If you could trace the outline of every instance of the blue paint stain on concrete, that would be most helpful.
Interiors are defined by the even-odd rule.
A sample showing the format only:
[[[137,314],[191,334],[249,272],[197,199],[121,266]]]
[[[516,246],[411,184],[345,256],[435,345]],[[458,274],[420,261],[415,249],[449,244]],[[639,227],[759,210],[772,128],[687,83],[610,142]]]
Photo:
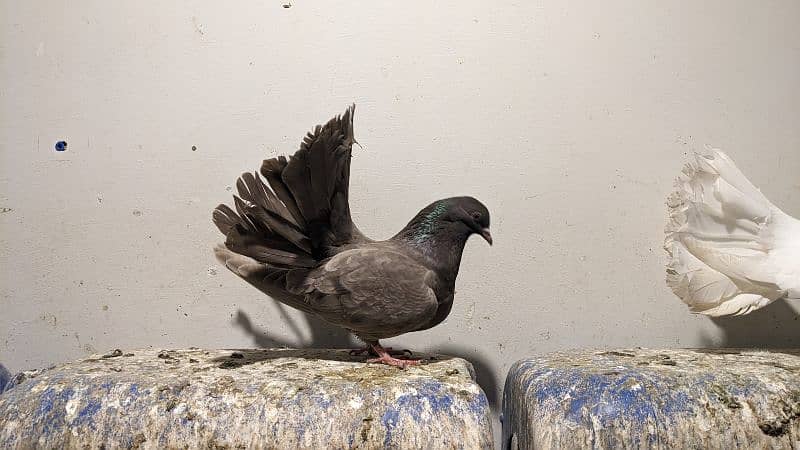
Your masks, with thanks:
[[[74,393],[73,388],[66,388],[59,390],[53,387],[49,387],[38,396],[38,404],[33,417],[33,422],[39,425],[43,434],[48,434],[55,430],[60,429],[65,422],[66,411],[65,406]],[[12,391],[16,396],[24,397],[24,392]]]
[[[0,364],[0,394],[2,394],[6,385],[11,379],[11,373],[6,368],[3,364]]]
[[[448,389],[441,383],[431,380],[425,380],[419,385],[415,387],[416,393],[404,394],[397,398],[394,405],[388,407],[381,417],[381,423],[386,431],[384,446],[390,447],[393,441],[394,433],[403,418],[409,419],[424,429],[426,417],[435,417],[441,414],[458,414],[453,409],[455,402],[454,397],[456,393]],[[474,400],[464,409],[480,417],[485,414],[488,403],[484,395],[476,395]],[[430,408],[431,415],[426,415],[426,409]]]
[[[84,407],[79,411],[75,420],[76,424],[84,423],[88,423],[92,421],[94,415],[101,409],[102,405],[100,401],[96,399],[90,399]]]
[[[325,396],[321,394],[319,394],[311,396],[312,401],[316,404],[315,405],[323,409],[329,409],[331,406],[331,402],[330,398]]]
[[[679,416],[683,416],[690,413],[694,413],[694,400],[691,398],[684,392],[670,392],[668,399],[668,401],[664,402],[660,411],[669,418],[673,418]]]
[[[747,384],[739,385],[732,385],[728,387],[730,394],[736,397],[747,397],[751,395],[759,389],[759,386],[757,382],[750,380]]]
[[[40,400],[39,407],[37,412],[39,416],[48,414],[53,408],[53,404],[56,398],[56,392],[54,388],[50,387],[41,394]]]
[[[473,399],[469,404],[469,408],[472,414],[479,417],[484,415],[488,408],[488,400],[485,395],[475,395]]]
[[[55,150],[59,152],[67,151],[66,150],[68,145],[66,141],[60,140],[62,141],[58,141],[55,145]]]
[[[552,370],[546,380],[537,378],[535,373],[526,383],[529,394],[537,405],[558,404],[563,401],[568,401],[568,406],[565,410],[565,418],[577,424],[587,425],[587,421],[599,421],[602,426],[611,426],[615,421],[625,418],[642,422],[656,419],[661,412],[668,416],[691,411],[690,401],[687,395],[681,392],[673,394],[668,390],[652,388],[653,383],[637,374],[588,374],[580,370]],[[663,407],[656,410],[655,396],[663,400]]]
[[[388,408],[385,412],[381,418],[381,422],[386,430],[386,435],[384,441],[384,447],[388,448],[392,440],[392,435],[394,430],[397,425],[399,418],[400,412],[395,408]]]
[[[71,399],[71,397],[75,394],[74,389],[70,387],[65,387],[67,388],[62,389],[59,395],[59,401],[65,403]]]
[[[603,427],[613,427],[625,421],[654,424],[654,428],[642,428],[639,433],[630,435],[631,443],[639,446],[644,439],[650,446],[657,443],[659,431],[663,432],[671,420],[678,416],[693,412],[692,403],[685,392],[676,391],[667,386],[660,386],[641,374],[633,372],[625,373],[611,372],[607,374],[592,374],[580,369],[548,369],[547,371],[535,370],[526,376],[523,384],[532,402],[542,408],[558,408],[565,401],[564,414],[565,419],[582,427],[594,429],[596,423]],[[524,367],[518,366],[511,373],[524,373]]]

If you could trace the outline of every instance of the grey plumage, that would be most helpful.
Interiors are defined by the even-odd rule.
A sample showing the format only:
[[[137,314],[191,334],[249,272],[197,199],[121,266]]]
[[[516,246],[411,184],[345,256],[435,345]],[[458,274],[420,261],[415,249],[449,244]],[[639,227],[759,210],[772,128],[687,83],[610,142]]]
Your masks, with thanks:
[[[263,292],[283,303],[347,329],[381,352],[378,340],[432,327],[444,320],[451,310],[455,283],[464,246],[470,234],[480,234],[491,244],[488,209],[472,197],[458,197],[440,200],[424,208],[394,237],[385,241],[374,241],[364,236],[352,222],[348,198],[351,154],[354,141],[353,121],[354,105],[345,113],[316,128],[305,137],[299,149],[288,159],[282,156],[263,161],[260,173],[244,173],[236,183],[238,195],[234,197],[234,209],[221,204],[213,211],[213,221],[227,239],[215,249],[216,257],[233,272]]]

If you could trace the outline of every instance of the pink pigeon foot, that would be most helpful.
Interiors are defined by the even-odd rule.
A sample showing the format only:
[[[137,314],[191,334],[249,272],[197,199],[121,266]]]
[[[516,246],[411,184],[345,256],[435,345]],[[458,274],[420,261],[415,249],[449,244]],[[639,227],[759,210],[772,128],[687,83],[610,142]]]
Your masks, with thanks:
[[[421,360],[403,359],[394,358],[387,349],[382,347],[378,342],[370,343],[369,344],[371,352],[373,352],[379,357],[366,360],[367,363],[377,363],[384,364],[404,369],[407,367],[421,364]],[[398,352],[397,353],[403,354],[406,352]]]

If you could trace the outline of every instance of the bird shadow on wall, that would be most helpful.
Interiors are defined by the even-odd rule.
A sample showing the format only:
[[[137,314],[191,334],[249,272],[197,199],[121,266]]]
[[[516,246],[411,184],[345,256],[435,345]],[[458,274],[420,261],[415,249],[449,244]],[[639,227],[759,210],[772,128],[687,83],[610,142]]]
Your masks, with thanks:
[[[284,305],[277,303],[282,319],[286,321],[292,331],[295,339],[289,339],[274,335],[255,326],[247,313],[239,309],[233,321],[236,326],[240,328],[252,338],[255,345],[261,348],[280,348],[301,346],[307,348],[344,348],[351,349],[363,346],[348,332],[307,314],[301,314],[303,324],[297,322],[288,312]],[[498,407],[498,379],[494,374],[490,364],[475,352],[466,349],[448,346],[435,349],[437,353],[463,358],[472,363],[476,373],[477,381],[486,394],[490,407],[494,409]],[[302,329],[307,329],[310,337],[305,337]]]
[[[707,336],[700,336],[706,347],[786,349],[800,347],[800,313],[785,300],[778,300],[767,306],[744,316],[709,318],[722,332],[721,340],[713,339]]]
[[[283,320],[288,324],[295,339],[287,339],[269,333],[254,326],[248,314],[239,309],[234,320],[234,324],[250,335],[256,345],[261,348],[276,348],[301,346],[307,348],[355,348],[360,346],[348,332],[302,312],[302,324],[289,315],[284,305],[276,303]],[[307,329],[308,337],[304,335],[303,329]]]

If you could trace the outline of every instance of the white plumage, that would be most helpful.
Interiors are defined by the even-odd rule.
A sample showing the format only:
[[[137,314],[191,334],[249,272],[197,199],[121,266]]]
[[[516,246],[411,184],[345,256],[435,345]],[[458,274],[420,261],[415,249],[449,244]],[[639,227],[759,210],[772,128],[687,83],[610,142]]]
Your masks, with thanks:
[[[671,258],[667,266],[667,284],[690,308],[692,312],[715,316],[747,314],[781,298],[800,299],[800,221],[786,214],[768,200],[741,172],[726,154],[718,150],[712,150],[709,156],[697,155],[684,169],[682,175],[676,182],[676,190],[668,199],[669,219],[666,229],[665,249]]]

